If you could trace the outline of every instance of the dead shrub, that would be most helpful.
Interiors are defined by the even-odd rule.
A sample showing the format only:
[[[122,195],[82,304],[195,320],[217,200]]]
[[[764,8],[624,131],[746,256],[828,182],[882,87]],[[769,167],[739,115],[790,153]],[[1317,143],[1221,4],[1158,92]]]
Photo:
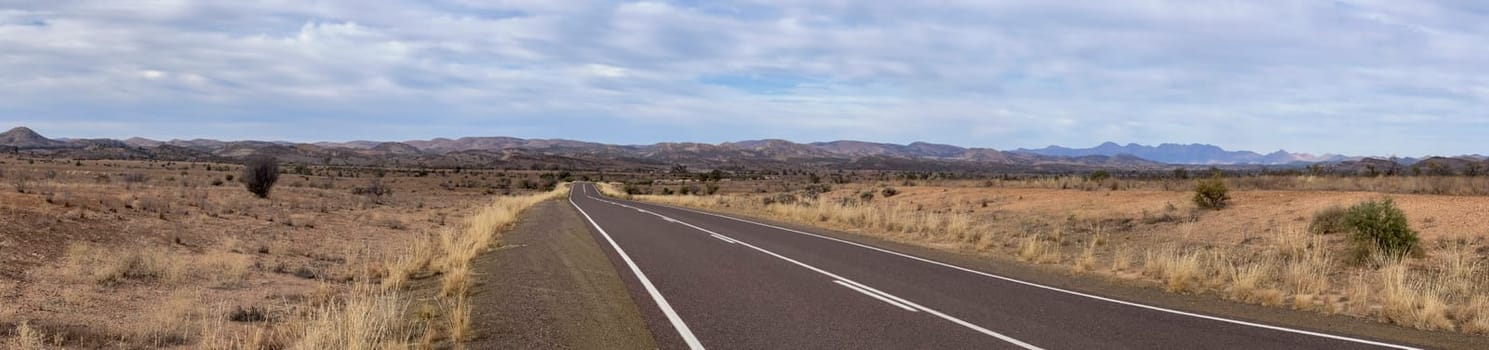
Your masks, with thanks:
[[[249,192],[260,198],[267,198],[274,185],[277,181],[279,176],[279,167],[278,160],[270,156],[266,156],[261,155],[251,157],[245,161],[244,168],[240,180]]]

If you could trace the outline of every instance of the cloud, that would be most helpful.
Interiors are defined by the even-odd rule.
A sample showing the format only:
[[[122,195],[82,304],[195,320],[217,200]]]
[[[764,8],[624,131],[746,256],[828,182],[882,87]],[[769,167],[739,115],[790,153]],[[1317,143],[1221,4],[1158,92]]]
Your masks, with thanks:
[[[720,141],[772,136],[807,141],[845,138],[900,142],[917,140],[1005,148],[1062,144],[1078,146],[1102,142],[1206,142],[1241,148],[1372,154],[1473,153],[1475,136],[1489,131],[1489,45],[1489,8],[1462,2],[1334,1],[1286,2],[1190,1],[1015,2],[1011,1],[946,1],[931,5],[897,2],[754,0],[722,2],[478,1],[245,1],[239,2],[71,0],[7,6],[0,19],[0,123],[57,126],[46,133],[77,137],[205,137],[310,140],[391,139],[500,134],[636,143],[670,140]]]

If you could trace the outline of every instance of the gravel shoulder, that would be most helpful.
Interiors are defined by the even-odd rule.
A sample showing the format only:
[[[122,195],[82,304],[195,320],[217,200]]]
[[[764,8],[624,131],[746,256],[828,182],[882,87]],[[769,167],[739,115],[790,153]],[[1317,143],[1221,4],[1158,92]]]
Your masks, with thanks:
[[[476,338],[468,344],[471,349],[651,349],[658,348],[638,308],[607,255],[591,236],[583,218],[564,201],[546,201],[529,210],[517,225],[502,237],[503,247],[476,259],[474,267],[478,277],[473,295],[472,328]]]

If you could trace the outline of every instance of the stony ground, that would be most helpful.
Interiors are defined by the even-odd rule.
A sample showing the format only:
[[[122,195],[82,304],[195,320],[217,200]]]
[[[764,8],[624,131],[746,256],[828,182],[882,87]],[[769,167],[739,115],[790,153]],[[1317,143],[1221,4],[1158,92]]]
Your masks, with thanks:
[[[493,195],[522,189],[510,186],[536,174],[467,170],[463,172],[392,169],[287,168],[268,199],[253,198],[233,177],[241,168],[230,164],[129,161],[61,160],[0,157],[0,331],[0,338],[10,337],[21,322],[46,335],[46,341],[76,348],[198,348],[246,337],[275,337],[307,301],[328,298],[385,273],[377,263],[450,226]],[[386,196],[359,195],[355,190],[379,183],[393,192]]]

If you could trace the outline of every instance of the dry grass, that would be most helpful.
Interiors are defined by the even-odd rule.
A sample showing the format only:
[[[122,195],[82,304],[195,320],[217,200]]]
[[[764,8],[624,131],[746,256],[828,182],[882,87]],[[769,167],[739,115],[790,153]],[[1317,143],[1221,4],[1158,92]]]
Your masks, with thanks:
[[[1279,278],[1284,285],[1295,295],[1295,308],[1306,308],[1306,303],[1311,302],[1311,298],[1328,290],[1330,286],[1329,273],[1334,270],[1329,252],[1324,249],[1325,244],[1321,236],[1311,235],[1295,228],[1280,229],[1275,237],[1278,260],[1281,264]]]
[[[1237,190],[1251,191],[1264,190],[1311,191],[1337,191],[1470,196],[1489,195],[1489,183],[1475,177],[1453,176],[1355,176],[1269,175],[1225,178],[1227,187]],[[1024,179],[988,181],[939,180],[925,181],[920,185],[942,187],[974,187],[1064,189],[1081,191],[1122,190],[1141,190],[1186,191],[1192,188],[1194,180],[1164,179],[1138,180],[1126,179],[1115,181],[1118,185],[1114,189],[1110,184],[1104,185],[1098,181],[1091,181],[1082,176],[1047,176]]]
[[[402,312],[393,313],[397,331],[372,342],[350,338],[380,338],[361,331],[334,331],[300,341],[312,331],[311,320],[335,320],[334,314],[366,304],[358,288],[374,288],[409,305],[440,292],[439,280],[428,289],[408,290],[411,280],[444,274],[435,267],[440,251],[435,236],[410,233],[466,230],[465,220],[489,204],[492,193],[517,191],[492,186],[538,176],[538,172],[466,169],[462,172],[314,167],[315,175],[285,177],[269,200],[255,198],[238,186],[212,185],[237,172],[234,165],[179,162],[127,161],[74,161],[38,158],[31,162],[0,154],[7,176],[27,175],[26,192],[0,191],[0,325],[0,341],[15,339],[9,326],[26,319],[32,332],[40,325],[83,325],[87,328],[56,339],[68,348],[100,344],[123,348],[275,349],[296,348],[346,348],[340,344],[380,344],[373,347],[403,347],[411,340],[403,330],[413,323],[419,336],[427,333],[429,320],[407,320]],[[375,204],[352,192],[352,187],[376,175],[396,193]],[[270,317],[263,321],[228,320],[237,307],[265,307]],[[8,277],[27,276],[25,284]],[[0,348],[18,348],[12,344],[0,344]]]
[[[1483,295],[1476,295],[1471,298],[1470,302],[1460,308],[1455,318],[1461,320],[1465,321],[1462,327],[1462,331],[1473,334],[1489,334],[1489,296]]]
[[[131,280],[148,281],[158,281],[168,283],[179,282],[186,274],[187,265],[178,260],[162,248],[155,247],[132,249],[107,249],[89,244],[75,243],[67,247],[65,264],[62,269],[66,275],[80,281],[89,281],[103,285],[114,285]]]
[[[315,310],[304,326],[300,330],[293,349],[336,349],[359,350],[394,349],[406,347],[404,340],[412,337],[404,326],[403,315],[407,303],[398,293],[370,288],[360,288],[346,298],[325,305]]]
[[[1253,263],[1246,263],[1230,266],[1228,270],[1229,274],[1228,278],[1230,285],[1227,290],[1229,297],[1234,300],[1253,302],[1257,301],[1257,292],[1263,288],[1266,281],[1272,274],[1273,264],[1270,260]]]
[[[196,336],[199,329],[193,321],[201,317],[200,312],[200,294],[192,290],[182,290],[176,292],[165,302],[142,314],[142,318],[136,324],[138,328],[129,331],[141,342],[157,347],[161,347],[184,344]]]
[[[1039,263],[1043,264],[1058,263],[1060,259],[1059,251],[1052,248],[1050,243],[1046,242],[1043,238],[1038,235],[1030,235],[1021,241],[1020,247],[1018,253],[1019,259],[1028,262]]]
[[[458,343],[469,340],[471,336],[471,321],[470,319],[472,308],[466,296],[462,294],[450,299],[446,301],[448,328],[449,338]]]
[[[496,198],[467,218],[459,228],[443,228],[439,233],[414,242],[407,250],[380,264],[387,274],[380,283],[382,294],[362,294],[366,297],[380,297],[397,296],[397,291],[405,288],[413,275],[426,271],[439,273],[442,277],[434,303],[444,310],[445,334],[457,347],[471,336],[470,321],[471,307],[467,298],[473,281],[472,262],[477,256],[499,246],[499,234],[516,222],[524,211],[543,201],[559,198],[567,194],[570,184],[562,184],[550,192],[521,196],[504,196]],[[409,336],[419,335],[425,344],[431,344],[439,337],[432,326],[418,332],[407,331]],[[435,317],[432,313],[416,312],[416,319],[403,320],[405,328],[413,328],[412,323],[426,322]],[[371,334],[364,332],[342,332],[339,336],[387,337],[387,334]],[[354,343],[357,341],[343,340],[338,343]],[[429,304],[420,304],[419,308],[429,308]],[[316,344],[326,343],[318,340]]]
[[[16,327],[14,335],[4,343],[6,349],[19,350],[39,350],[47,348],[45,340],[46,336],[30,326],[29,321],[21,321]]]
[[[1447,308],[1442,299],[1444,290],[1434,281],[1411,278],[1410,268],[1399,262],[1393,262],[1379,269],[1376,278],[1381,291],[1378,295],[1384,305],[1380,316],[1395,323],[1427,330],[1454,330],[1454,324],[1447,316]]]
[[[1073,270],[1078,273],[1089,272],[1097,265],[1097,252],[1101,241],[1097,240],[1093,240],[1084,246],[1081,253],[1076,259],[1074,263]]]
[[[1117,272],[1125,271],[1131,268],[1133,253],[1131,247],[1124,246],[1116,249],[1112,254],[1112,262],[1111,267],[1112,271]]]
[[[225,288],[240,287],[250,274],[253,261],[249,256],[225,251],[214,251],[196,258],[192,273],[208,281],[211,285]]]
[[[663,196],[630,196],[642,200],[674,205],[703,208],[742,210],[788,221],[879,234],[895,238],[934,242],[975,244],[984,237],[978,233],[985,230],[976,224],[972,216],[962,212],[937,212],[918,210],[915,206],[889,202],[860,203],[828,200],[803,200],[791,205],[763,205],[757,200],[725,196]],[[601,190],[612,195],[614,190],[605,190]]]
[[[1166,290],[1177,293],[1186,293],[1196,291],[1199,287],[1205,274],[1203,263],[1205,260],[1203,251],[1189,250],[1174,248],[1167,248],[1147,251],[1145,255],[1144,268],[1145,273],[1162,281]]]
[[[407,250],[395,255],[387,264],[387,276],[382,279],[381,284],[384,289],[400,289],[405,288],[412,277],[427,270],[439,252],[434,238],[414,240]],[[447,229],[443,231],[451,231]]]

